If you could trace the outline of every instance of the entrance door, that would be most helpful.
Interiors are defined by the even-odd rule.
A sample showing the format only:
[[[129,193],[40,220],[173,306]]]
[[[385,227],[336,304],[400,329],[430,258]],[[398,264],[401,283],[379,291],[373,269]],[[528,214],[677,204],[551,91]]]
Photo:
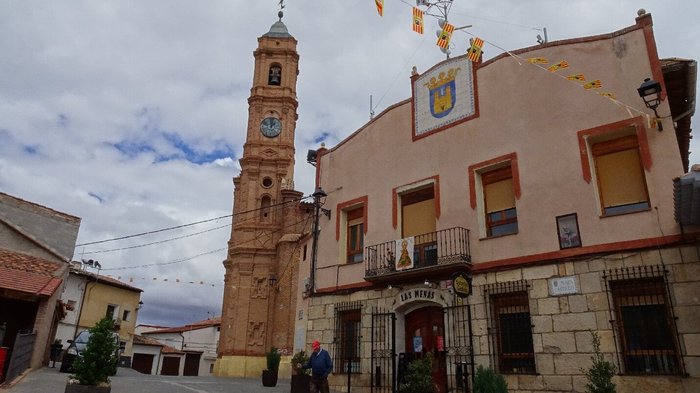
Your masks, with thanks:
[[[434,360],[432,373],[432,377],[438,388],[438,393],[442,393],[446,392],[446,375],[444,323],[444,313],[442,307],[425,307],[409,313],[405,315],[405,323],[406,351],[412,358],[420,358],[431,352]]]

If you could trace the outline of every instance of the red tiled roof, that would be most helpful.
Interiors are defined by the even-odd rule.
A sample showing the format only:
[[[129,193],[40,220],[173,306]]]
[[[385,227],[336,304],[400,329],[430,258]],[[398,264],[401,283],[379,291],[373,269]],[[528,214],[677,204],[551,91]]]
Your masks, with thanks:
[[[210,327],[219,326],[221,323],[221,317],[215,317],[213,318],[200,321],[190,324],[178,327],[167,328],[163,329],[145,332],[142,334],[151,334],[170,333],[174,333],[195,330],[202,329]]]
[[[58,278],[29,272],[10,269],[0,266],[0,288],[43,296],[51,296],[61,284],[62,279]]]
[[[183,352],[173,347],[163,344],[157,340],[139,335],[134,335],[133,344],[136,345],[140,345],[157,346],[162,347],[161,353],[179,354],[183,353]]]
[[[62,268],[65,264],[53,262],[37,257],[30,255],[16,252],[5,249],[0,249],[0,267],[4,267],[10,269],[51,276],[58,274],[56,272]]]
[[[33,256],[3,249],[0,249],[0,288],[42,296],[50,296],[55,292],[62,282],[62,278],[56,277],[60,272],[62,265]]]

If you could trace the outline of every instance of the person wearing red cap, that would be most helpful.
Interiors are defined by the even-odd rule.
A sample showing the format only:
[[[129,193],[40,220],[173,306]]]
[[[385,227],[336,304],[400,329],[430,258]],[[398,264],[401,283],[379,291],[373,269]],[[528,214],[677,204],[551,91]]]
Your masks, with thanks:
[[[312,344],[313,351],[307,363],[299,366],[306,369],[312,368],[312,376],[310,384],[310,389],[311,393],[329,393],[328,376],[331,372],[333,367],[333,363],[327,351],[321,348],[318,340],[314,340]]]

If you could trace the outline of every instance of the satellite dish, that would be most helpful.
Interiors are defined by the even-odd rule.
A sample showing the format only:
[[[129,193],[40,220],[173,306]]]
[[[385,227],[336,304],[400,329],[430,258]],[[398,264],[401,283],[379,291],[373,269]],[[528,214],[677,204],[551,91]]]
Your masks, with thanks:
[[[436,30],[436,36],[439,38],[441,36],[442,30]]]
[[[450,56],[451,52],[452,51],[448,48],[444,48],[440,47],[441,52],[442,52],[448,56]]]
[[[443,19],[440,18],[436,21],[438,21],[438,26],[439,24],[440,28],[443,28],[446,21]]]

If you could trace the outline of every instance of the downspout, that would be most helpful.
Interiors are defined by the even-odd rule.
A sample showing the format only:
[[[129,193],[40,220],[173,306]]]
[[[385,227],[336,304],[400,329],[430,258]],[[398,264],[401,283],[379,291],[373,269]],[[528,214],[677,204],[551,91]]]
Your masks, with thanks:
[[[80,307],[75,325],[75,329],[74,331],[73,338],[77,337],[78,332],[79,324],[82,317],[83,309],[83,305],[84,307],[86,297],[88,297],[88,293],[94,286],[94,285],[89,288],[88,287],[89,284],[93,282],[86,279],[85,288],[81,301]]]

